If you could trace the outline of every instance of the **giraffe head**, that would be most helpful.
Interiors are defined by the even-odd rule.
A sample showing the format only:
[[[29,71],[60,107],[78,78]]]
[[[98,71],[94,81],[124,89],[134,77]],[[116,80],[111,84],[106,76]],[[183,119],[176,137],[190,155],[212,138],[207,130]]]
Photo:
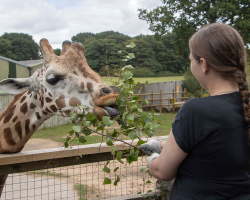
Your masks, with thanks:
[[[0,89],[12,94],[20,94],[28,90],[32,91],[38,105],[44,111],[55,115],[68,116],[71,111],[77,112],[78,108],[77,105],[83,105],[89,107],[89,112],[94,112],[100,121],[104,115],[112,117],[119,115],[118,111],[112,107],[115,103],[119,95],[106,85],[99,75],[92,70],[88,65],[84,53],[84,47],[79,43],[72,43],[66,40],[63,44],[62,52],[60,56],[55,55],[52,48],[47,39],[42,39],[40,42],[40,46],[43,54],[44,62],[43,67],[39,69],[29,78],[13,78],[5,79],[0,82]]]

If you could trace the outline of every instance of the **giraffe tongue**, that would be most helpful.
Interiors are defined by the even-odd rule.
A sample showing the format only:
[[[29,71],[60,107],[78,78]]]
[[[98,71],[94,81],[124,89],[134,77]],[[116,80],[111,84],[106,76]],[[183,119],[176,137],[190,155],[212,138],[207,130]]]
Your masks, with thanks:
[[[107,111],[111,118],[112,117],[120,115],[120,112],[119,111],[115,109],[110,107],[105,106],[103,107],[102,108]]]

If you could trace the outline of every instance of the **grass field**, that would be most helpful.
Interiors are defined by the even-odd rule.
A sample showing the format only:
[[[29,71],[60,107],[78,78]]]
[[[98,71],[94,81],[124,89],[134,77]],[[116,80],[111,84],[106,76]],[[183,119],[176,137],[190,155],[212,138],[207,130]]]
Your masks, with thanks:
[[[72,124],[68,124],[70,125],[67,125],[56,127],[45,129],[38,131],[36,131],[32,138],[50,139],[57,142],[62,142],[62,145],[69,131],[72,130]],[[157,120],[157,121],[161,122],[161,124],[154,136],[163,136],[168,135],[171,129],[171,125],[174,120],[176,113],[175,114],[171,113],[165,113],[162,115],[157,115],[155,116]],[[102,136],[96,135],[91,135],[86,137],[86,138],[88,142],[86,144],[100,143],[102,140]],[[130,138],[127,137],[123,136],[122,140],[126,140]],[[71,143],[73,144],[72,145],[76,144],[80,144],[79,143],[75,141]]]
[[[147,81],[148,81],[148,83],[165,82],[171,81],[175,81],[184,80],[184,77],[182,76],[174,76],[170,77],[153,77],[133,78],[136,84],[137,82],[144,83]],[[105,82],[106,84],[110,86],[112,85],[111,81],[109,77],[102,77],[102,78]],[[113,82],[118,81],[118,77],[112,77],[112,80]]]

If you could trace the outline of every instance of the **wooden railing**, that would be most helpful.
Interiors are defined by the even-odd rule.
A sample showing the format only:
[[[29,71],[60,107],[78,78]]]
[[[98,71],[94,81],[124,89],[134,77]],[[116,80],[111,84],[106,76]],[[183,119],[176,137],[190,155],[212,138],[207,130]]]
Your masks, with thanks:
[[[154,107],[159,107],[160,113],[161,115],[162,113],[162,107],[165,106],[171,106],[172,108],[173,113],[175,113],[175,107],[178,105],[182,105],[188,99],[187,95],[187,91],[185,88],[183,92],[175,92],[173,89],[172,92],[164,93],[163,94],[161,90],[159,90],[159,93],[153,93],[153,90],[151,90],[151,93],[148,93],[142,94],[139,92],[140,93],[135,95],[142,96],[150,95],[151,98],[145,100],[150,101],[150,104],[148,105],[142,105],[142,107],[151,107],[151,110],[154,110]],[[171,98],[162,98],[162,94],[163,96],[165,94],[171,94]],[[170,100],[170,104],[163,104],[162,101],[165,100]],[[159,95],[159,99],[153,99],[154,95]],[[159,101],[159,103],[158,105],[154,105],[153,101]],[[175,95],[180,95],[178,94],[183,94],[183,96],[181,97],[175,97]],[[139,104],[143,104],[143,100],[138,100]],[[175,101],[179,99],[183,100],[181,101]]]

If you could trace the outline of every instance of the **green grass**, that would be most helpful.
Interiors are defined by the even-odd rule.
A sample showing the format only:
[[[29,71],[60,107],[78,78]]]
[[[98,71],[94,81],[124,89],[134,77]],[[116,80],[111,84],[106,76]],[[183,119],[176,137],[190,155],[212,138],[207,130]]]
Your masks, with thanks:
[[[45,170],[37,170],[35,171],[29,171],[28,174],[29,174],[33,175],[31,174],[43,175],[56,177],[61,178],[59,177],[64,178],[68,178],[70,177],[61,173],[53,173],[49,171]]]
[[[38,131],[35,132],[32,136],[32,138],[50,139],[57,142],[61,142],[63,146],[64,139],[68,134],[69,131],[72,130],[72,124],[68,124],[70,125],[66,125],[57,127],[49,128]],[[165,113],[162,115],[157,115],[155,116],[156,118],[161,124],[156,132],[154,136],[164,136],[169,134],[171,129],[171,125],[173,122],[175,118],[176,114],[170,113]],[[102,142],[102,136],[96,135],[91,135],[86,137],[87,141],[88,142],[84,144],[89,144],[98,143]],[[82,144],[77,141],[73,141],[70,145],[77,145]],[[130,138],[127,137],[123,136],[122,140],[126,140]],[[106,141],[105,139],[104,137],[104,141]]]
[[[82,184],[76,183],[75,186],[74,186],[77,191],[78,195],[80,196],[80,200],[85,200],[87,199],[82,196],[86,196],[88,194],[92,194],[96,193],[96,190],[98,190],[94,187],[89,186]],[[98,198],[98,195],[97,196]]]
[[[165,82],[171,81],[175,81],[184,80],[184,77],[182,76],[174,76],[170,77],[145,77],[139,78],[135,77],[133,78],[136,84],[138,82],[145,83],[147,80],[148,82],[148,83]],[[110,86],[112,85],[111,81],[109,77],[102,77],[102,78],[106,84]],[[118,77],[112,77],[112,80],[113,82],[118,81]]]

